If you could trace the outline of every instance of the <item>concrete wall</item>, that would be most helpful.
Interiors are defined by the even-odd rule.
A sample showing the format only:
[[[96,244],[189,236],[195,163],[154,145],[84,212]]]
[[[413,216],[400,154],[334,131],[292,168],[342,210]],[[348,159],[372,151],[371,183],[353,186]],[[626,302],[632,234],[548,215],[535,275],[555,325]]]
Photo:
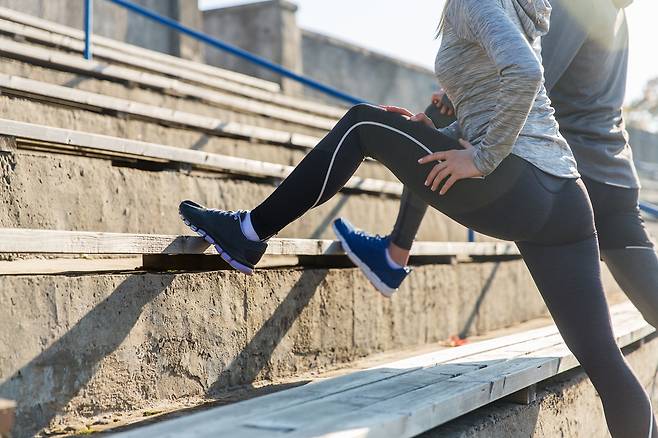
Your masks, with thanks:
[[[658,164],[658,134],[645,131],[640,129],[628,128],[630,136],[630,140],[634,155],[634,159],[637,163],[639,161]]]
[[[430,100],[430,94],[437,89],[438,84],[433,72],[424,68],[373,52],[340,40],[316,33],[304,30],[302,34],[302,49],[304,74],[323,83],[330,85],[355,96],[377,104],[391,104],[403,106],[418,112],[424,110]],[[304,95],[331,102],[332,100],[307,88]]]
[[[105,1],[94,1],[94,32],[100,35],[170,54],[196,60],[203,61],[203,48],[201,44],[166,28],[161,25],[141,17],[122,8]],[[65,25],[81,29],[83,24],[83,0],[0,0],[0,6],[9,8]],[[201,16],[196,0],[136,0],[137,3],[158,13],[170,17],[195,28],[201,28]]]
[[[297,25],[295,14],[298,6],[285,0],[272,0],[262,2],[206,11],[203,14],[203,28],[205,32],[283,66],[298,73],[302,73],[301,32]],[[280,76],[260,67],[219,50],[207,49],[206,59],[208,63],[280,83],[287,94],[298,95],[301,91],[301,86],[294,82],[282,80]]]
[[[430,93],[436,89],[437,85],[433,72],[362,48],[352,44],[309,31],[299,29],[295,17],[296,7],[286,0],[271,0],[263,2],[205,11],[203,17],[205,32],[259,55],[323,83],[374,103],[386,103],[402,105],[418,111],[424,109],[429,100]],[[277,75],[231,56],[209,49],[206,53],[206,61],[211,64],[231,69],[281,83],[286,93],[299,94],[301,88],[292,86]],[[316,100],[337,103],[339,102],[304,87],[303,94]]]

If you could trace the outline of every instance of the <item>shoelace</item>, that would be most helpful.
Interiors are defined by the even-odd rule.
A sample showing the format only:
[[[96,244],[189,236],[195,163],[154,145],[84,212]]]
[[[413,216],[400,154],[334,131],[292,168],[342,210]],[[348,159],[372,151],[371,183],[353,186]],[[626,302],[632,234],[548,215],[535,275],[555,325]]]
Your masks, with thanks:
[[[376,242],[378,243],[384,240],[388,237],[384,237],[378,234],[374,235],[371,235],[361,230],[359,230],[354,232],[354,234],[362,238],[369,243]]]
[[[234,220],[239,221],[242,213],[246,213],[247,211],[246,210],[230,211],[223,210],[211,208],[206,208],[206,211],[214,213],[217,213],[231,216]]]

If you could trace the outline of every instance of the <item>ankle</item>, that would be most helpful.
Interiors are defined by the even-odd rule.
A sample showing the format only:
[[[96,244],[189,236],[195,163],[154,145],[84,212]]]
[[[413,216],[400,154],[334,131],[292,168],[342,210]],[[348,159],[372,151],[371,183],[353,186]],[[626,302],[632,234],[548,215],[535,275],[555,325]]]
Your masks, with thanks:
[[[243,234],[247,239],[251,241],[258,242],[262,240],[257,233],[254,228],[251,220],[251,216],[250,212],[247,212],[244,217],[240,221],[240,227]]]
[[[387,249],[387,256],[396,264],[402,267],[408,266],[410,251],[411,250],[402,248],[391,242]]]

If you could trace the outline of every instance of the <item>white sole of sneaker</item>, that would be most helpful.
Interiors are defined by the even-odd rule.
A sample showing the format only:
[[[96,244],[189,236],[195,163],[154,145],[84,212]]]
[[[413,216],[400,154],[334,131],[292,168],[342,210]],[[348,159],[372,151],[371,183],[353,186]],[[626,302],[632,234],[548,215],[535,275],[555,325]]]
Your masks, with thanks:
[[[364,274],[374,287],[386,298],[391,298],[396,291],[396,290],[389,287],[380,279],[377,276],[368,266],[368,265],[361,261],[351,249],[335,226],[335,224],[331,224],[334,232],[341,244],[343,249],[350,260],[358,267],[359,267]]]
[[[224,251],[206,231],[195,226],[187,219],[183,215],[178,213],[182,220],[192,231],[196,233],[207,242],[212,245],[213,245],[217,252],[231,267],[240,272],[247,275],[253,275],[254,269],[244,265],[232,258],[228,252]]]

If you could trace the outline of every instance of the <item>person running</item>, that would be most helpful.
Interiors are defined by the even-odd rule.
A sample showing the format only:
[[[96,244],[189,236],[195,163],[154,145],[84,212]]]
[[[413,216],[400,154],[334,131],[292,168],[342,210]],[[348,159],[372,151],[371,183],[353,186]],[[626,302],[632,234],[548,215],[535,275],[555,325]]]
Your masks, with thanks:
[[[639,182],[622,116],[628,65],[628,29],[623,8],[631,4],[633,0],[586,0],[575,2],[567,0],[552,0],[551,30],[542,40],[542,52],[547,89],[555,110],[560,129],[574,152],[582,178],[592,202],[602,257],[620,286],[649,323],[658,328],[658,257],[642,220],[639,207]],[[410,272],[406,266],[412,244],[427,208],[426,204],[410,190],[405,189],[396,223],[390,236],[380,238],[358,231],[344,219],[338,220],[337,235],[347,246],[355,249],[350,253],[374,285],[388,297],[395,291]],[[454,107],[442,90],[432,96],[432,103],[426,112],[437,125],[444,124],[454,116]]]
[[[417,115],[411,120],[390,109],[361,104],[352,107],[267,199],[251,211],[227,211],[208,209],[191,201],[183,201],[178,209],[185,223],[211,243],[231,266],[250,274],[267,248],[267,239],[314,207],[335,196],[367,157],[372,157],[392,171],[398,179],[426,203],[464,225],[491,236],[515,241],[564,339],[589,376],[601,398],[609,428],[614,438],[657,438],[650,400],[616,344],[601,278],[598,246],[592,210],[584,184],[579,178],[574,157],[559,130],[544,87],[540,55],[540,37],[548,30],[550,6],[547,0],[448,0],[443,13],[442,37],[437,74],[456,108],[464,140],[456,140],[450,128],[440,131],[427,125],[425,115]]]

